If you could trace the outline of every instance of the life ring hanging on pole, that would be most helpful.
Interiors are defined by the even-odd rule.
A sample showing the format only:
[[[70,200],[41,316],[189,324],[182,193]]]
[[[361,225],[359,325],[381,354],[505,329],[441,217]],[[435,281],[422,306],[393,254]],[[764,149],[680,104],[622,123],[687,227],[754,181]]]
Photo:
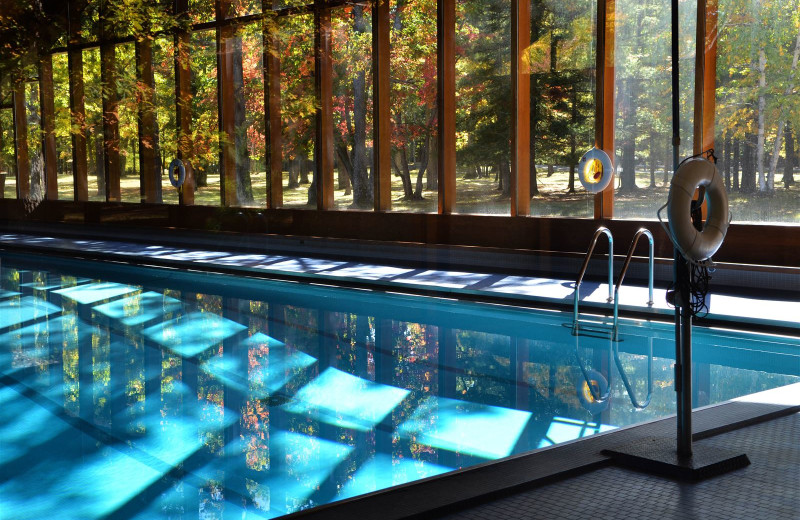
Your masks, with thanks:
[[[583,155],[578,165],[579,180],[586,190],[592,193],[598,193],[606,189],[612,179],[614,172],[614,168],[611,160],[608,154],[602,150],[594,147]]]
[[[682,163],[672,178],[667,206],[669,226],[673,241],[685,257],[692,262],[700,262],[708,259],[716,253],[725,238],[729,223],[729,210],[727,194],[722,177],[713,163],[705,158],[692,158]],[[708,217],[704,223],[702,231],[698,231],[692,223],[691,214],[691,206],[696,188],[704,187],[708,202]]]
[[[170,163],[168,171],[169,175],[169,179],[172,185],[177,188],[181,188],[185,181],[186,174],[185,167],[182,161],[176,158]]]

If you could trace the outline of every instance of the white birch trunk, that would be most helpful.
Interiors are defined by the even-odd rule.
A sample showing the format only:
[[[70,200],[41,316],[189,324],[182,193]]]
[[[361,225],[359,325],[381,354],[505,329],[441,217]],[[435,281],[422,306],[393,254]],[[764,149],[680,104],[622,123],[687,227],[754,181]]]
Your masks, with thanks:
[[[774,177],[777,166],[778,158],[783,139],[785,121],[780,117],[774,146],[773,153],[770,164],[769,177],[772,184],[770,189],[774,189]],[[784,97],[790,96],[794,88],[794,74],[797,68],[798,62],[800,59],[800,30],[797,35],[790,73],[790,77],[788,85],[784,92]]]
[[[759,186],[759,191],[763,192],[767,190],[767,186],[764,165],[765,133],[765,96],[766,78],[765,74],[766,62],[766,56],[763,47],[759,49],[759,59],[758,63],[759,81],[758,110],[757,149],[757,170]]]

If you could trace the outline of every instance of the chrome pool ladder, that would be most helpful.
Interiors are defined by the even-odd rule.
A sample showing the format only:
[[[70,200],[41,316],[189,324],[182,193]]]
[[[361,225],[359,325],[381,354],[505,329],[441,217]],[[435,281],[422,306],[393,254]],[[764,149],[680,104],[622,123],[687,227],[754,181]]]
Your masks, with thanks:
[[[597,229],[592,238],[575,285],[572,333],[578,335],[579,325],[578,317],[579,315],[579,303],[580,287],[582,282],[590,260],[598,240],[603,233],[607,237],[609,246],[608,259],[608,278],[609,294],[607,302],[614,302],[613,289],[613,237],[611,231],[607,228],[602,226]]]
[[[576,337],[576,354],[582,374],[589,388],[592,388],[587,371],[580,356],[578,349],[577,337],[580,331],[579,316],[579,297],[581,284],[598,239],[603,233],[607,236],[609,243],[609,255],[608,277],[609,293],[608,302],[613,302],[613,319],[610,334],[613,345],[613,357],[623,383],[633,406],[638,409],[646,408],[651,401],[652,393],[652,362],[653,356],[652,339],[647,340],[649,344],[648,365],[648,376],[647,394],[645,399],[642,403],[636,398],[619,356],[619,290],[629,267],[635,249],[642,235],[647,236],[649,244],[648,283],[649,298],[647,305],[652,306],[654,302],[653,296],[654,264],[654,241],[652,233],[645,228],[640,228],[634,236],[627,254],[617,283],[613,285],[613,236],[608,228],[602,226],[597,229],[592,238],[575,286],[572,332]],[[595,395],[594,391],[590,390],[596,400],[602,402],[609,398],[611,380],[609,371],[608,383],[610,388],[604,395]]]

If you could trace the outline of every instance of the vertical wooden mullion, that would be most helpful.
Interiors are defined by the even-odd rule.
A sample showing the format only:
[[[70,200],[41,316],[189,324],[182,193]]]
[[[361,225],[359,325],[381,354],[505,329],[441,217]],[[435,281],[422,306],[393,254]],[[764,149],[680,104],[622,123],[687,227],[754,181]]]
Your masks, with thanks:
[[[714,127],[715,123],[716,56],[717,48],[717,25],[718,11],[717,0],[698,0],[697,9],[696,54],[695,80],[694,130],[693,154],[698,154],[715,147]]]
[[[14,108],[13,112],[15,141],[15,147],[17,166],[17,198],[26,198],[30,196],[30,167],[28,143],[28,132],[27,117],[25,103],[25,82],[20,80],[14,85],[13,96],[13,104]]]
[[[101,60],[101,69],[103,124],[103,137],[106,183],[106,201],[121,201],[120,180],[121,175],[120,164],[120,148],[119,125],[115,48],[113,44],[103,43],[100,48]]]
[[[156,172],[155,137],[156,132],[155,95],[152,40],[145,38],[137,41],[135,45],[136,51],[137,73],[140,86],[141,99],[138,106],[140,177],[142,201],[148,203],[161,203],[160,190],[160,172]]]
[[[268,179],[267,208],[279,208],[283,205],[282,178],[282,158],[280,62],[278,55],[277,18],[274,14],[274,6],[272,0],[262,2],[262,10],[265,14],[263,33],[263,58],[265,122],[266,146]]]
[[[526,216],[530,214],[530,99],[530,72],[523,62],[523,53],[530,45],[530,0],[513,0],[512,5],[512,66],[511,70],[512,82],[512,101],[513,105],[512,116],[511,155],[511,216]]]
[[[233,71],[234,63],[234,45],[235,29],[233,25],[227,24],[220,24],[216,28],[217,53],[218,101],[220,141],[220,165],[221,203],[225,206],[239,206],[236,175],[235,108],[234,75]],[[229,13],[231,0],[216,0],[217,21],[221,22],[227,18]]]
[[[47,54],[40,59],[39,68],[40,100],[41,112],[41,126],[43,134],[42,145],[42,155],[44,160],[45,190],[45,199],[50,200],[58,200],[57,173],[57,158],[55,132],[55,111],[52,54]]]
[[[315,125],[316,129],[315,155],[316,159],[316,193],[318,210],[328,210],[334,208],[333,171],[334,150],[333,145],[332,80],[331,21],[331,13],[326,0],[315,0],[314,4],[315,26],[315,91],[317,104]]]
[[[613,164],[615,160],[614,131],[614,120],[615,108],[614,103],[615,71],[614,64],[615,26],[615,0],[598,0],[597,23],[597,40],[596,71],[597,80],[596,95],[596,115],[595,146],[605,151],[611,159]],[[611,181],[606,189],[595,195],[594,204],[594,219],[609,219],[613,217],[615,177]]]
[[[390,95],[390,21],[389,0],[375,0],[375,9],[373,23],[373,87],[374,95],[373,110],[374,132],[374,162],[373,166],[374,196],[374,211],[391,211],[391,188]]]
[[[443,214],[450,214],[455,211],[456,203],[456,157],[455,134],[455,0],[439,0],[437,7],[437,101],[438,123],[438,184],[439,188],[438,197],[438,213]]]
[[[191,128],[191,76],[189,58],[190,37],[188,30],[180,29],[176,32],[175,41],[175,86],[176,112],[178,139],[177,156],[184,164],[186,176],[182,187],[179,193],[179,205],[194,205],[195,179],[194,181],[192,158],[193,146]],[[176,17],[182,22],[188,24],[188,0],[176,0],[175,7]]]

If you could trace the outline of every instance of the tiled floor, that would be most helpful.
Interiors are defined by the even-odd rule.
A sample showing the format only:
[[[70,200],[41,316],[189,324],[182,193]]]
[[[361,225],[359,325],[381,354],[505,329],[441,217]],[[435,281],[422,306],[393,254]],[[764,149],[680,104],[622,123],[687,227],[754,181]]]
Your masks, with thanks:
[[[513,520],[524,519],[575,520],[596,519],[723,520],[742,519],[797,520],[800,516],[800,413],[722,434],[699,442],[696,449],[706,445],[747,453],[751,466],[697,483],[680,482],[616,467],[601,468],[579,476],[496,500],[439,518],[449,520]]]
[[[231,251],[150,245],[123,241],[71,238],[12,233],[0,234],[0,246],[28,249],[90,254],[94,257],[121,259],[159,265],[231,270],[252,275],[292,277],[302,279],[312,278],[381,288],[417,291],[424,290],[447,296],[469,296],[500,297],[511,302],[572,304],[574,292],[574,280],[512,275],[494,274],[412,268],[394,265],[374,264],[279,254],[245,254]],[[710,301],[709,318],[732,322],[800,328],[800,301],[776,299],[766,295],[760,297],[714,294]],[[626,283],[619,289],[620,311],[632,310],[666,316],[674,312],[666,302],[664,289],[655,289],[652,307],[646,304],[649,298],[647,287]],[[580,301],[588,307],[610,309],[608,284],[587,281],[582,284]]]

